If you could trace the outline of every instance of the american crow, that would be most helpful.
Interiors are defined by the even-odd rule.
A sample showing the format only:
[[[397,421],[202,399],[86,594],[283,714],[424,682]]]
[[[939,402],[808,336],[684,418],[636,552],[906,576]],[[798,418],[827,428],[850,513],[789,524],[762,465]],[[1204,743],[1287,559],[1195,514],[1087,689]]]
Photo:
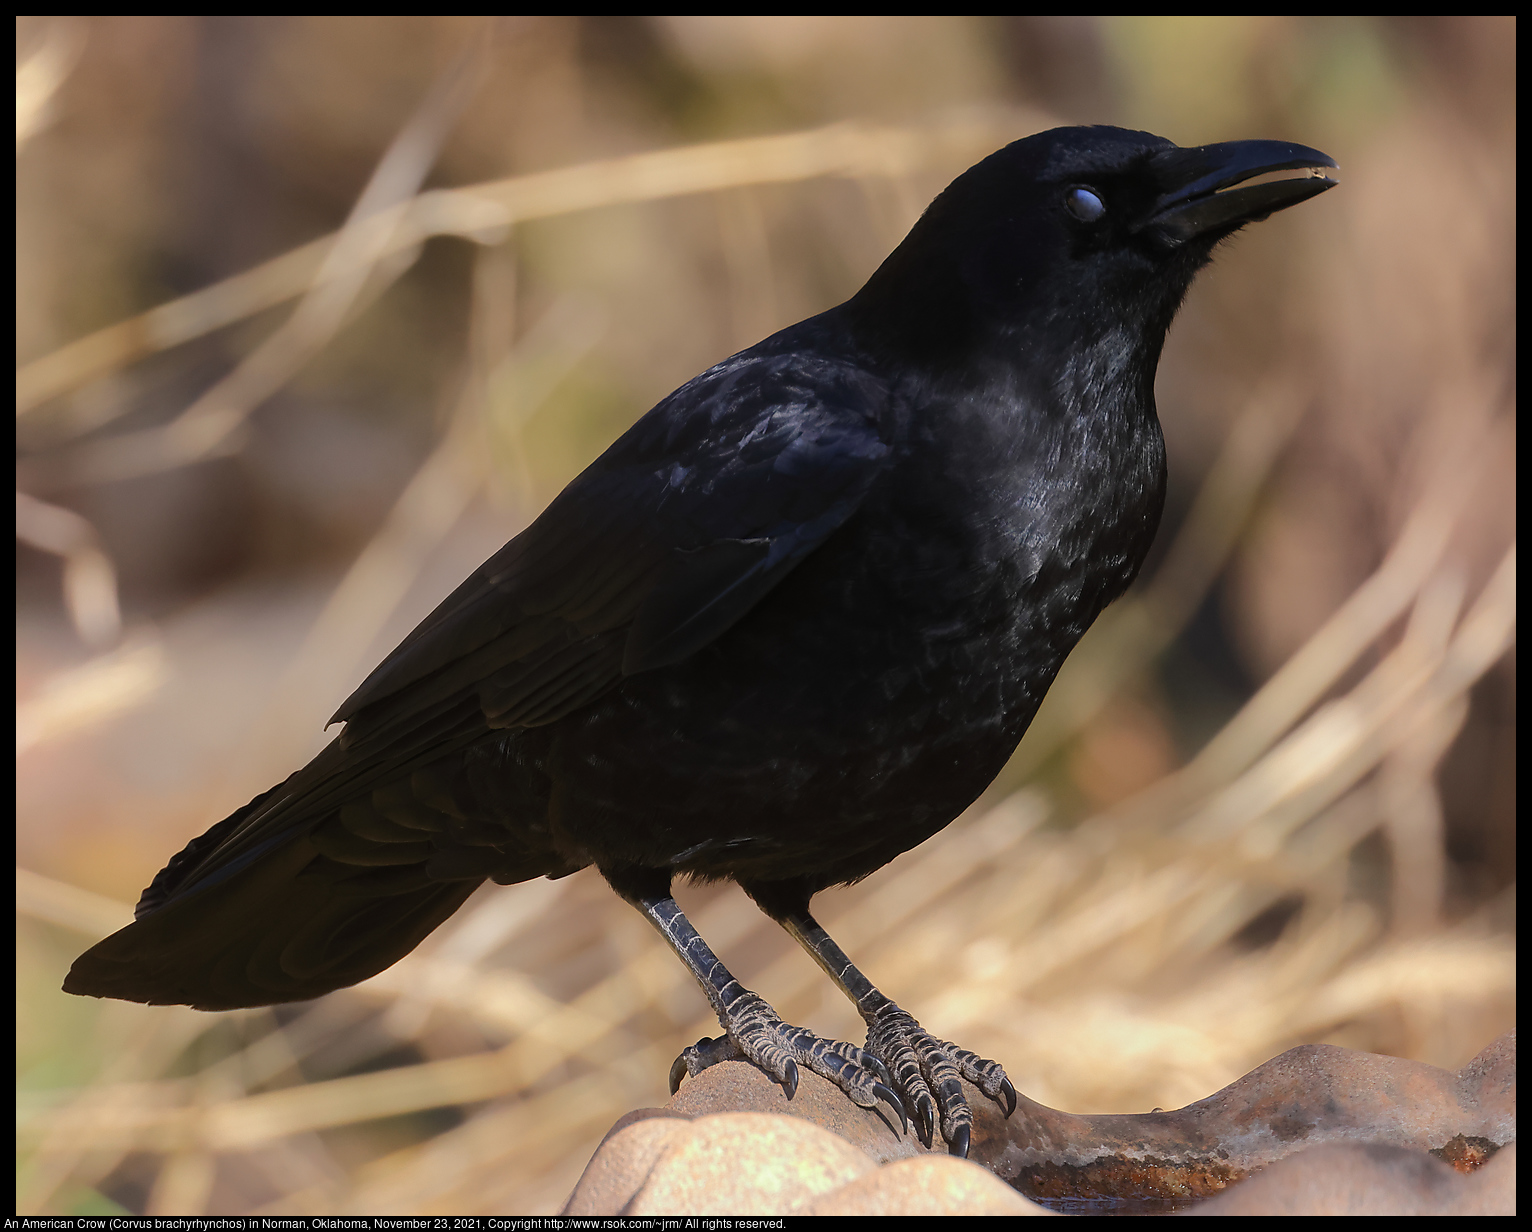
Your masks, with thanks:
[[[408,953],[483,883],[564,876],[591,864],[653,924],[695,975],[725,1031],[682,1052],[671,1085],[725,1057],[747,1057],[792,1093],[803,1064],[868,1108],[881,1101],[964,1155],[972,1122],[958,1074],[1013,1111],[1016,1096],[1000,1066],[930,1036],[854,967],[808,912],[816,891],[864,877],[943,828],[981,793],[1011,755],[1069,650],[1137,574],[1161,517],[1166,465],[1152,387],[1165,334],[1196,272],[1237,228],[1329,189],[1324,153],[1279,141],[1242,141],[1184,149],[1148,133],[1095,127],[1053,129],[1010,144],[952,182],[856,296],[710,368],[656,405],[412,632],[335,713],[344,731],[307,766],[190,842],[144,891],[131,924],[78,958],[63,987],[73,993],[222,1009],[308,999],[367,978]],[[869,1024],[861,1049],[790,1026],[728,973],[670,897],[675,875],[735,881],[814,956]]]

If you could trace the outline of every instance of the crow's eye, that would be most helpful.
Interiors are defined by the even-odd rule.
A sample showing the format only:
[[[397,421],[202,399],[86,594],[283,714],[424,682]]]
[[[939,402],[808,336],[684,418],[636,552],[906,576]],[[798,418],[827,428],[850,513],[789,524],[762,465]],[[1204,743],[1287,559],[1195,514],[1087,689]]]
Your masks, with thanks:
[[[1104,203],[1098,195],[1089,189],[1077,186],[1066,190],[1064,197],[1065,207],[1073,216],[1083,222],[1093,222],[1098,220],[1104,215],[1106,208]]]

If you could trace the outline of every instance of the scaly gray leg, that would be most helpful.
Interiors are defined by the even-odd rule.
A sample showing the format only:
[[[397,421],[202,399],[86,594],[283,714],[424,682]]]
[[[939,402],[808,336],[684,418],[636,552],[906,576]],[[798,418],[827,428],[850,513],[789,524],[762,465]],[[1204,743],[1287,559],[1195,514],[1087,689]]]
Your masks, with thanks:
[[[1016,1092],[1000,1065],[930,1035],[905,1011],[875,988],[808,912],[806,896],[775,887],[749,887],[753,897],[799,942],[857,1007],[869,1028],[864,1051],[883,1060],[894,1074],[893,1085],[901,1092],[926,1143],[930,1146],[939,1119],[941,1133],[952,1154],[967,1157],[973,1116],[958,1080],[961,1074],[1012,1114],[1017,1104]]]
[[[909,1126],[890,1073],[878,1058],[848,1043],[824,1039],[807,1030],[785,1024],[763,999],[743,987],[716,957],[669,894],[667,877],[662,891],[653,877],[606,873],[608,881],[651,922],[694,975],[718,1017],[725,1034],[715,1039],[705,1038],[682,1052],[671,1069],[670,1088],[674,1095],[684,1075],[695,1075],[714,1063],[730,1059],[747,1059],[781,1085],[790,1100],[796,1092],[800,1064],[835,1084],[857,1105],[874,1109],[881,1100],[898,1116],[902,1132]]]

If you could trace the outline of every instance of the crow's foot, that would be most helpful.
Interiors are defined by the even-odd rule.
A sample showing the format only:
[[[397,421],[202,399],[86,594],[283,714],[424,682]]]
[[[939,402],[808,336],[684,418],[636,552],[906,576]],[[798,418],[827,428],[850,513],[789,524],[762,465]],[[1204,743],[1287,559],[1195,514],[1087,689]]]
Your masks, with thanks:
[[[922,1140],[930,1147],[937,1125],[951,1154],[966,1158],[971,1137],[972,1114],[958,1077],[966,1078],[1004,1108],[1007,1118],[1016,1110],[1016,1092],[1000,1065],[930,1035],[907,1013],[889,1001],[872,1016],[865,1050],[885,1062],[893,1074],[892,1085],[901,1093]]]
[[[789,1100],[796,1094],[799,1064],[833,1083],[860,1107],[874,1108],[882,1101],[898,1116],[902,1132],[909,1129],[902,1102],[893,1087],[892,1074],[878,1057],[850,1043],[824,1039],[805,1029],[785,1024],[764,1000],[752,993],[743,993],[729,1005],[725,1036],[704,1039],[680,1052],[670,1071],[670,1088],[673,1095],[686,1075],[694,1076],[722,1060],[741,1059],[749,1061],[782,1086]]]

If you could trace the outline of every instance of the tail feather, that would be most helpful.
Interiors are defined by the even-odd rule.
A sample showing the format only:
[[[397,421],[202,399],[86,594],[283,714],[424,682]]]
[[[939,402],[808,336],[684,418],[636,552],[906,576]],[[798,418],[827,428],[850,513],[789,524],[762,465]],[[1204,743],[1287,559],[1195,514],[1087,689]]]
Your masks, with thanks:
[[[518,762],[507,764],[500,746],[450,751],[435,761],[399,767],[399,777],[381,780],[357,770],[353,757],[334,741],[311,764],[194,839],[158,874],[139,902],[134,923],[100,942],[76,960],[63,986],[66,992],[155,1004],[184,1004],[203,1009],[228,1009],[310,999],[368,978],[406,956],[490,877],[503,885],[577,869],[551,847],[541,815],[546,806],[537,778]]]
[[[179,898],[107,938],[76,960],[63,986],[66,992],[155,1004],[187,1004],[199,1009],[222,1010],[310,999],[370,977],[405,956],[466,900],[483,880],[431,881],[417,870],[379,869],[384,873],[414,872],[412,889],[396,877],[373,879],[321,857],[302,837],[206,892]]]

